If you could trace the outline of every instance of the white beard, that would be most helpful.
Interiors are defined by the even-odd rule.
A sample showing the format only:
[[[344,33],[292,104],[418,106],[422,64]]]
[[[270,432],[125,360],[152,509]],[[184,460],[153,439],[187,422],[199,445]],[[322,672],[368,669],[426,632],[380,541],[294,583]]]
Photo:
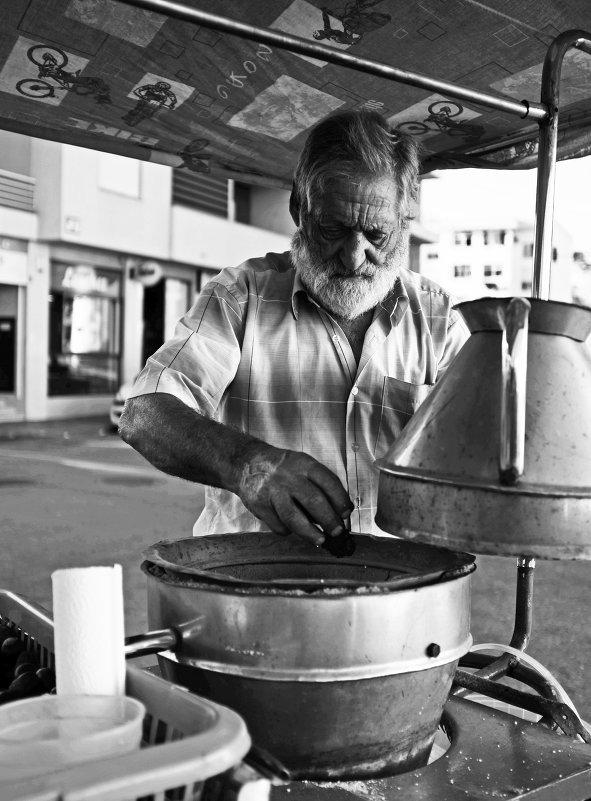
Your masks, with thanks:
[[[400,268],[405,261],[408,243],[408,234],[401,234],[393,247],[381,256],[381,262],[377,264],[367,261],[353,274],[343,275],[344,268],[337,257],[327,260],[323,260],[315,243],[309,241],[305,233],[299,228],[292,238],[291,249],[292,260],[302,282],[310,294],[323,308],[337,316],[348,320],[352,320],[374,308],[386,298],[394,286]]]

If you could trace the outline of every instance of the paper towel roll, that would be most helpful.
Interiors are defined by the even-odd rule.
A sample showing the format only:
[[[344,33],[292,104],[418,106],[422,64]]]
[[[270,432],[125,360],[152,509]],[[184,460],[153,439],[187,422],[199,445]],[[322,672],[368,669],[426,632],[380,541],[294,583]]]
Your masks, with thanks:
[[[80,694],[125,695],[124,615],[121,566],[117,564],[111,567],[88,567],[56,570],[52,575],[56,690],[57,694]]]

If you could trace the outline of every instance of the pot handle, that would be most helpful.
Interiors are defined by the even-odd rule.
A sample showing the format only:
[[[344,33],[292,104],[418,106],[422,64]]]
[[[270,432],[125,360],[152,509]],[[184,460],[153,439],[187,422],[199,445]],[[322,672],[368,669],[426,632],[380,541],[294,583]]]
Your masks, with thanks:
[[[527,351],[529,313],[532,306],[526,298],[516,297],[511,299],[503,315],[502,358],[502,382],[501,399],[499,473],[500,482],[505,485],[515,485],[524,471],[526,400]]]
[[[131,636],[125,639],[124,653],[126,658],[132,658],[140,656],[157,654],[162,651],[169,650],[175,652],[180,649],[182,641],[182,635],[176,628],[168,628]]]

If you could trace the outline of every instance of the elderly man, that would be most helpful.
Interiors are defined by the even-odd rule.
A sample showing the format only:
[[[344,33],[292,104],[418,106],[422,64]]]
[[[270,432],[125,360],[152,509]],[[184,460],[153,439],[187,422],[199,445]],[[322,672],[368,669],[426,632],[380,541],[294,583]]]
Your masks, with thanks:
[[[289,254],[268,254],[223,271],[206,286],[192,309],[179,321],[174,336],[149,359],[125,408],[120,425],[120,436],[164,472],[206,485],[204,510],[194,527],[194,534],[270,530],[280,534],[294,533],[318,545],[346,530],[373,533],[378,480],[374,461],[385,453],[414,411],[447,368],[468,336],[448,294],[434,283],[405,269],[409,221],[416,196],[419,162],[415,141],[392,131],[379,114],[347,112],[328,118],[311,131],[297,166],[289,209],[297,227]]]

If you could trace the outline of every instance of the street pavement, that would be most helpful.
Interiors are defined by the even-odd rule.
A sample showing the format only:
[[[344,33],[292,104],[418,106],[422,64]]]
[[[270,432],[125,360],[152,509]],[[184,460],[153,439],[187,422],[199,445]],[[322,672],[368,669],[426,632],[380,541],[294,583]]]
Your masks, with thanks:
[[[191,536],[192,525],[203,506],[203,487],[161,473],[123,442],[101,417],[78,420],[25,425],[0,424],[0,547],[4,557],[0,561],[0,586],[26,595],[51,610],[51,572],[60,567],[122,564],[123,571],[126,629],[130,635],[147,629],[145,580],[140,568],[143,549],[157,541]]]
[[[56,568],[119,563],[123,569],[126,630],[129,635],[147,630],[145,579],[141,571],[142,551],[157,541],[191,536],[192,525],[203,505],[203,488],[157,471],[113,433],[102,417],[44,423],[0,425],[0,587],[22,593],[51,610],[51,572]],[[590,587],[591,565],[586,562],[538,561],[535,573],[532,640],[527,652],[551,671],[570,696],[583,717],[591,721],[591,694],[588,681],[591,663]],[[472,631],[475,643],[509,643],[513,630],[517,560],[512,558],[479,557],[472,584]]]

